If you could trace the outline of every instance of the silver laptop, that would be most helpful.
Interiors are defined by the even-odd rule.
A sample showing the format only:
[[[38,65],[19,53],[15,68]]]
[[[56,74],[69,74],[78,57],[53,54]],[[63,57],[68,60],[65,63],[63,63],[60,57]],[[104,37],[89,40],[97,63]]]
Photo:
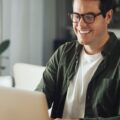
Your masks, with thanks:
[[[49,120],[48,110],[45,95],[43,93],[39,92],[28,91],[20,89],[5,87],[1,87],[0,85],[0,120]]]

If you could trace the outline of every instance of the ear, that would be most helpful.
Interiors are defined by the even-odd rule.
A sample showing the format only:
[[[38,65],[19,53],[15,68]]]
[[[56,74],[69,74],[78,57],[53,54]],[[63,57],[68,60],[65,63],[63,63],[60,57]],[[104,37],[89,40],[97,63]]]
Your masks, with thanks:
[[[110,10],[106,13],[105,19],[107,24],[110,24],[111,21],[113,16],[113,10],[112,9]]]

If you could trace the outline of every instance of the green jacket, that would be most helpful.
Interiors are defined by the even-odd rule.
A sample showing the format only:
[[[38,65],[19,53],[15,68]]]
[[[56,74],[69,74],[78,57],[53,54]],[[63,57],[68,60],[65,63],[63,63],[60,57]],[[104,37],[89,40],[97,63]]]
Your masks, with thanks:
[[[101,53],[102,53],[104,59],[103,60],[98,67],[88,86],[87,91],[86,98],[85,113],[84,120],[120,120],[120,42],[113,33],[110,33],[110,38]],[[79,65],[80,51],[81,51],[83,46],[78,43],[78,41],[71,41],[73,42],[68,42],[61,46],[53,55],[49,61],[43,74],[43,78],[41,82],[38,86],[36,90],[44,92],[46,96],[49,108],[52,104],[52,110],[51,117],[54,118],[58,117],[62,117],[64,106],[67,91],[70,81],[74,79],[73,78],[77,70]]]

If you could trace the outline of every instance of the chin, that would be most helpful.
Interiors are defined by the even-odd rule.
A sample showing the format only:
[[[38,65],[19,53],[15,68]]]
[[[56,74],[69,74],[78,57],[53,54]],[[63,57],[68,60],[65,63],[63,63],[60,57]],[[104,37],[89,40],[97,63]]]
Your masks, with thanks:
[[[82,45],[89,45],[89,42],[87,41],[82,40],[78,40],[78,42]]]

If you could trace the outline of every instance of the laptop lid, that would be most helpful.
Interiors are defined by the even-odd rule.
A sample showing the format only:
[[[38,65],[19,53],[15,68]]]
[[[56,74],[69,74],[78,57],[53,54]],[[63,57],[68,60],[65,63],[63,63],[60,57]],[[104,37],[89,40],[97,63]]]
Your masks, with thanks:
[[[0,120],[49,120],[49,118],[47,104],[45,96],[42,92],[29,91],[20,89],[4,87],[0,86]]]

